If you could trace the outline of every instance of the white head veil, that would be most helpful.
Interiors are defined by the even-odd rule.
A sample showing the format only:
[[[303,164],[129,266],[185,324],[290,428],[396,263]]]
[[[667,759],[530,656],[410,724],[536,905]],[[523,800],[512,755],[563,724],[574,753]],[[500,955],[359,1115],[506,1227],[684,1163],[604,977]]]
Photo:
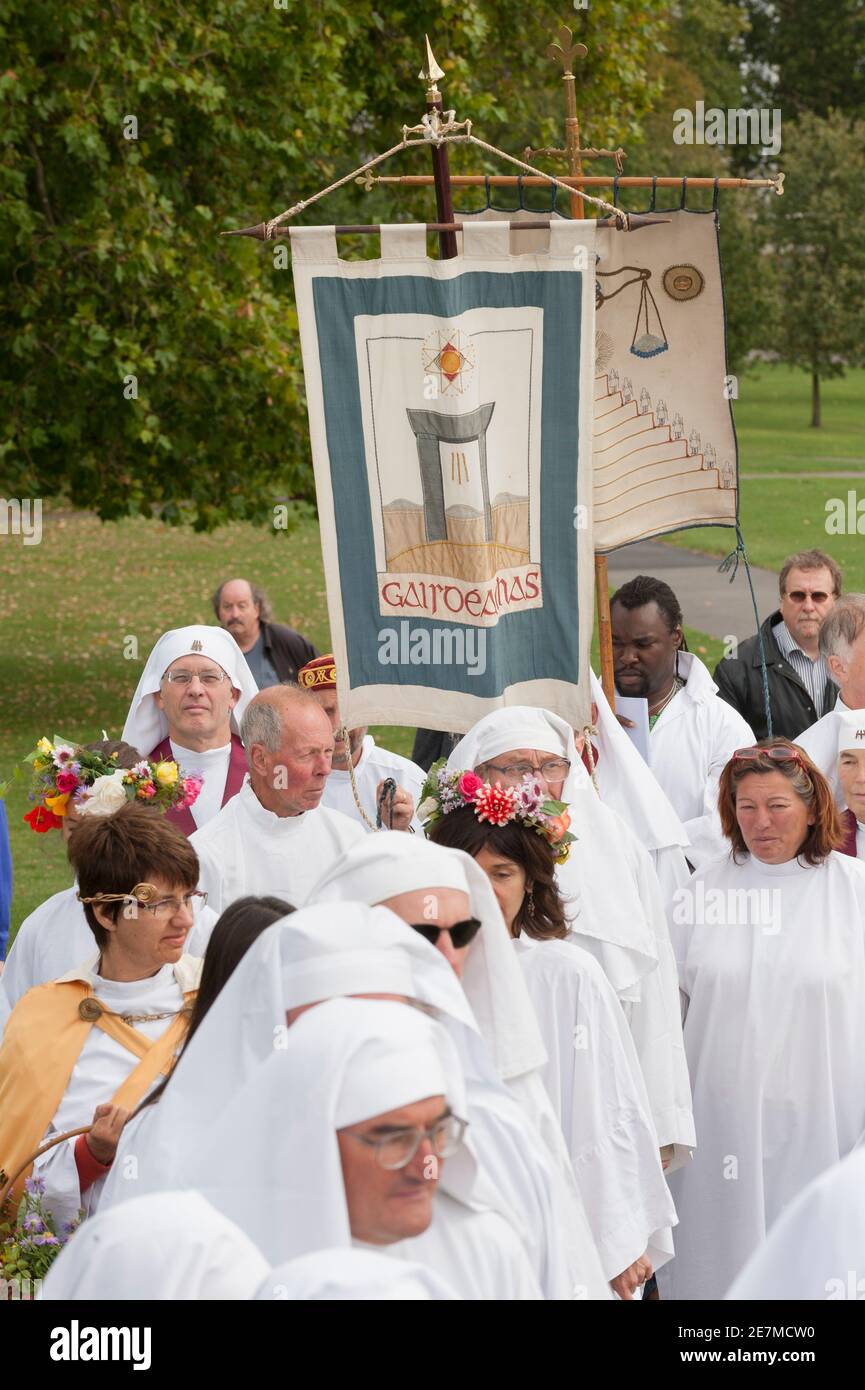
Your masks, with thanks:
[[[145,757],[169,734],[168,720],[154,698],[166,670],[176,659],[191,655],[205,656],[218,664],[228,675],[240,696],[231,714],[231,728],[236,734],[248,703],[259,690],[244,656],[232,635],[219,626],[193,625],[166,632],[158,639],[149,656],[131,703],[121,738],[140,750]]]
[[[288,1262],[272,1270],[255,1297],[259,1300],[318,1301],[459,1301],[460,1297],[440,1276],[421,1264],[394,1259],[371,1250],[344,1248],[320,1250]]]
[[[442,1095],[455,1114],[465,1118],[467,1103],[459,1060],[447,1034],[427,1015],[396,1001],[334,999],[304,1013],[226,1106],[189,1161],[184,1178],[251,1236],[272,1264],[318,1249],[350,1245],[352,1237],[336,1131],[432,1096]],[[459,1154],[445,1161],[445,1169],[459,1160]]]
[[[388,909],[347,902],[329,902],[304,908],[264,931],[236,968],[184,1050],[162,1098],[127,1126],[100,1204],[125,1200],[131,1185],[123,1181],[127,1157],[136,1157],[136,1191],[175,1185],[177,1172],[196,1161],[204,1137],[241,1088],[253,1077],[285,1035],[286,1009],[332,996],[383,993],[402,995],[435,1010],[458,1050],[468,1084],[470,1131],[462,1153],[445,1167],[442,1188],[470,1207],[491,1207],[511,1222],[524,1241],[547,1296],[564,1297],[575,1282],[603,1291],[603,1278],[582,1208],[575,1210],[575,1197],[559,1177],[554,1162],[521,1103],[502,1086],[461,984],[441,953]],[[475,1153],[481,1168],[473,1175],[466,1170]]]
[[[446,763],[449,770],[472,770],[510,750],[529,748],[567,759],[571,765],[559,798],[569,806],[572,833],[577,837],[567,862],[556,870],[561,894],[567,901],[574,931],[600,942],[599,958],[612,985],[620,995],[633,991],[641,978],[657,966],[657,950],[651,925],[642,904],[633,877],[627,872],[619,844],[625,831],[615,813],[602,804],[576,750],[573,730],[567,722],[546,709],[517,706],[492,712],[479,721],[456,745]]]
[[[116,1208],[95,1213],[77,1230],[59,1255],[46,1278],[42,1297],[46,1300],[114,1300],[153,1301],[252,1299],[268,1273],[268,1263],[248,1235],[213,1207],[198,1191],[182,1190],[134,1197]]]
[[[600,682],[593,671],[591,677],[592,698],[597,706],[597,737],[598,761],[596,771],[602,801],[625,818],[647,850],[663,849],[672,846],[688,847],[689,842],[687,832],[667,796],[611,709]]]
[[[311,902],[350,901],[378,904],[400,894],[418,889],[451,888],[468,893],[471,913],[483,923],[468,952],[461,983],[500,1077],[505,1081],[542,1068],[547,1060],[531,1001],[503,919],[486,875],[469,855],[406,834],[369,836],[351,847],[321,878],[311,893]]]

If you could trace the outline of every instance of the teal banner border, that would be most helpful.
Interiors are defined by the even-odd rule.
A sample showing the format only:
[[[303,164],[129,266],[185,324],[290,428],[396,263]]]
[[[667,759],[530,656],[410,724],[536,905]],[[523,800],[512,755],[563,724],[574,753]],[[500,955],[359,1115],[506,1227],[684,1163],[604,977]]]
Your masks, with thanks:
[[[579,680],[578,540],[587,533],[576,530],[580,337],[583,273],[576,271],[499,273],[473,270],[446,282],[408,274],[364,280],[317,274],[313,288],[340,565],[340,582],[351,687],[390,684],[449,689],[483,697],[497,697],[506,687],[541,677],[575,683]],[[447,614],[435,620],[407,610],[398,618],[379,614],[377,577],[363,434],[354,324],[355,316],[412,313],[452,318],[470,309],[535,306],[543,310],[543,356],[541,446],[541,560],[543,608],[507,614],[486,631],[486,670],[472,675],[456,664],[439,670],[413,664],[389,665],[378,661],[379,633],[408,619],[413,630],[464,627]]]

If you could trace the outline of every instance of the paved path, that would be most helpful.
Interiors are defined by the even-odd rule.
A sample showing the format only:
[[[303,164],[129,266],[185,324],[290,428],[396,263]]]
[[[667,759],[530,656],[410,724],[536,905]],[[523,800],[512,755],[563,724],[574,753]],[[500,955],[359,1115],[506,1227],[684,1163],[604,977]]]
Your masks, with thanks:
[[[688,625],[718,638],[734,635],[740,642],[757,631],[744,565],[740,562],[735,579],[730,583],[728,574],[718,574],[719,556],[709,556],[656,541],[644,541],[611,552],[608,558],[610,581],[614,589],[639,573],[665,580],[677,595]],[[778,606],[777,573],[752,566],[751,573],[761,622]],[[735,544],[732,528],[730,550]]]

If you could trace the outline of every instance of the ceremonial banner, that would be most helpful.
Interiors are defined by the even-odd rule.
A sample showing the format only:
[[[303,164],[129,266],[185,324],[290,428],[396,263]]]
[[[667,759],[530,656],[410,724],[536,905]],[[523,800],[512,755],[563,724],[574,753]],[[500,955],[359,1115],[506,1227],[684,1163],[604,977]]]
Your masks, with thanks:
[[[291,242],[329,610],[341,712],[348,724],[391,723],[464,731],[485,714],[506,704],[548,705],[576,725],[588,712],[588,655],[592,629],[590,450],[594,329],[594,225],[562,221],[542,254],[511,255],[507,223],[482,222],[461,232],[462,254],[450,261],[428,259],[424,226],[381,227],[381,260],[340,261],[333,227],[292,229]]]
[[[725,318],[716,214],[658,210],[656,217],[666,219],[625,233],[602,228],[597,232],[597,251],[593,460],[593,548],[601,554],[634,541],[701,524],[734,525],[737,511],[738,453],[732,414],[733,379],[727,376]],[[544,249],[546,232],[512,230],[511,252]],[[463,222],[502,216],[487,210],[463,218]],[[520,210],[511,220],[535,219],[538,214]]]
[[[644,226],[628,234],[599,234],[598,290],[593,468],[594,548],[601,553],[633,541],[700,524],[734,524],[737,510],[737,446],[731,407],[732,387],[726,366],[725,321],[716,214],[681,211],[657,213],[670,221]]]

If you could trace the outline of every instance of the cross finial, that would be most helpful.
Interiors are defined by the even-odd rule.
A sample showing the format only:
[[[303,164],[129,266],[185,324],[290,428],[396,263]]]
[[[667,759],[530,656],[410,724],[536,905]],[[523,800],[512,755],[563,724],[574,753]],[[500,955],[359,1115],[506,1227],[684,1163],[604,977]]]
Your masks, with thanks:
[[[435,59],[433,54],[428,36],[425,34],[426,58],[426,63],[418,75],[421,80],[426,81],[429,85],[430,89],[435,89],[438,79],[445,76],[444,71],[440,68]]]
[[[561,25],[558,30],[557,35],[558,42],[550,44],[546,51],[548,57],[560,63],[563,69],[563,76],[568,77],[573,76],[573,59],[587,56],[588,51],[585,45],[579,42],[573,43],[572,31],[566,25]]]

